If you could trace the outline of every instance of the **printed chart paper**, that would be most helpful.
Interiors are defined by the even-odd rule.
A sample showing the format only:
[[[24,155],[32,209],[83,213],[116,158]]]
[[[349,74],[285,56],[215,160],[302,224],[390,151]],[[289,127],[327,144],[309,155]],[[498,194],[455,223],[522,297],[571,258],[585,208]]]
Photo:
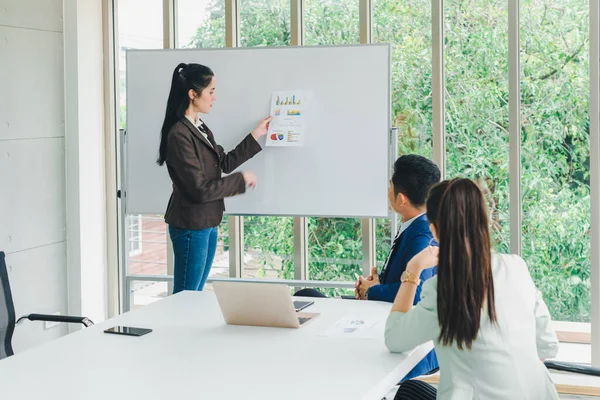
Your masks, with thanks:
[[[266,144],[267,146],[290,147],[302,147],[304,142],[305,118],[304,113],[306,109],[305,102],[306,99],[302,92],[298,91],[291,92],[274,92],[272,97],[270,114],[273,118],[269,125]]]
[[[339,320],[332,326],[323,333],[324,336],[335,337],[360,338],[378,339],[383,340],[384,336],[386,317],[374,318],[362,318],[350,315],[344,317]]]

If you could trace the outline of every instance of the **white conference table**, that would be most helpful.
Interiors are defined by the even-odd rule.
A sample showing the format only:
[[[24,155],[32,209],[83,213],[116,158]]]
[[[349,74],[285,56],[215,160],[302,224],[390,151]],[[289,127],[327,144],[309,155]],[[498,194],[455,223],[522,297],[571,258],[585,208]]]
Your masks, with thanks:
[[[254,327],[226,325],[213,292],[183,292],[141,308],[0,361],[0,397],[8,399],[128,399],[158,400],[171,399],[367,399],[379,400],[433,348],[432,342],[420,346],[408,353],[392,354],[387,351],[383,339],[333,337],[322,334],[344,316],[375,317],[388,315],[391,303],[334,299],[308,299],[316,302],[304,312],[319,312],[321,316],[299,329]],[[102,330],[116,325],[150,328],[154,331],[140,338],[106,334]]]

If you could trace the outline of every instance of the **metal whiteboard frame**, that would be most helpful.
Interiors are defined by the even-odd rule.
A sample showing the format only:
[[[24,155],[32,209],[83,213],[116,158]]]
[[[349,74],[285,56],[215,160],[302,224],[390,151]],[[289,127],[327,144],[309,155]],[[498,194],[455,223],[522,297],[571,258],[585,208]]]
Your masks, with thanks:
[[[231,48],[189,49],[126,49],[126,59],[131,53],[184,52],[196,53],[203,50],[208,50],[212,52],[239,51],[251,51],[255,52],[279,50],[286,51],[296,51],[300,48],[305,49],[317,49],[325,51],[328,49],[345,48],[378,47],[386,47],[388,51],[387,69],[389,78],[386,89],[387,91],[386,99],[387,105],[387,131],[389,136],[392,128],[391,115],[392,117],[392,70],[391,66],[392,60],[392,49],[390,43],[372,43],[368,44],[336,45],[321,46],[317,45],[311,46],[280,46],[241,48],[243,47]],[[231,216],[264,216],[266,215],[280,217],[311,217],[316,216],[328,218],[385,218],[390,215],[375,216],[359,214],[351,215],[342,214],[338,215],[325,214],[285,213],[272,214],[256,213],[230,213],[225,211],[224,215]],[[389,160],[391,154],[396,154],[397,149],[392,149],[391,140],[388,140],[388,180],[391,175],[390,169],[393,165]],[[128,165],[129,160],[127,152],[125,152],[125,157],[121,157],[121,165]],[[130,128],[130,113],[126,114],[126,129]],[[126,82],[130,82],[130,69],[126,68]],[[131,96],[127,96],[127,109],[130,109],[129,105]]]
[[[128,181],[128,145],[127,128],[120,133],[120,179],[121,185],[119,190],[121,203],[120,211],[121,225],[121,277],[123,284],[124,292],[122,305],[125,312],[133,308],[133,299],[131,291],[133,281],[162,281],[169,282],[171,287],[173,279],[172,275],[149,276],[129,274],[129,259],[128,220],[127,193],[129,188]],[[392,127],[391,117],[392,113],[392,70],[391,66],[392,58],[391,44],[368,44],[321,46],[300,46],[304,48],[341,48],[371,46],[388,47],[388,59],[387,64],[389,80],[388,79],[386,102],[387,100],[388,164],[387,178],[389,182],[392,174],[391,170],[397,157],[398,140],[397,135],[397,128]],[[294,266],[295,280],[284,281],[291,286],[334,288],[349,288],[354,287],[354,282],[314,281],[308,280],[308,241],[301,247],[306,247],[306,251],[301,255],[294,245],[294,260],[298,259]],[[285,215],[277,214],[276,217],[293,217],[297,221],[301,221],[306,225],[306,217],[359,218],[370,220],[368,229],[375,233],[375,217],[355,215],[348,216],[310,215],[295,214],[291,215]],[[363,255],[362,268],[365,274],[370,273],[370,265],[375,265],[376,261],[375,237],[367,250],[364,245],[365,238],[363,236],[363,253],[368,250],[366,261]],[[235,268],[230,265],[230,278],[223,279],[238,279],[242,281],[253,281],[252,279],[242,278],[243,264],[236,263]],[[209,49],[221,51],[225,50],[256,51],[278,49],[296,49],[290,46],[277,46],[264,48],[225,48]],[[126,52],[155,52],[160,51],[195,52],[199,49],[172,49],[131,49]],[[386,217],[391,218],[392,230],[392,238],[398,225],[397,215],[390,211]],[[232,214],[225,212],[230,219],[240,219],[244,216],[263,216],[267,214]],[[242,262],[244,248],[233,249],[233,261],[237,260],[236,254],[239,253]],[[279,283],[279,280],[260,280],[270,283]],[[126,82],[129,77],[129,69],[126,69]],[[301,232],[296,232],[299,226],[295,226],[294,235]],[[166,238],[168,250],[169,238],[167,233]],[[216,278],[209,278],[208,283],[212,282]],[[362,222],[362,233],[366,228]],[[129,114],[128,112],[126,126],[128,126]]]

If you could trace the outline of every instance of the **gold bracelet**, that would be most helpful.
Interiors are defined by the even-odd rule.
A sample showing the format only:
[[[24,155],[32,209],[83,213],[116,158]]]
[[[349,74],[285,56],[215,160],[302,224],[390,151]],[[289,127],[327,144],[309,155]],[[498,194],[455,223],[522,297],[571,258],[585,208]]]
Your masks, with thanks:
[[[409,271],[405,270],[402,274],[401,277],[401,283],[409,282],[413,283],[418,286],[419,285],[421,281],[418,275],[415,274]]]

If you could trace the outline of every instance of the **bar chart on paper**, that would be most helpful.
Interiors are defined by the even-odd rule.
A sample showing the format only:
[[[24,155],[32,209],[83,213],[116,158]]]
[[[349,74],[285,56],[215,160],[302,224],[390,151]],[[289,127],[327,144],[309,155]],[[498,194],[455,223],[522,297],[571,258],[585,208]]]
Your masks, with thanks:
[[[271,109],[270,114],[273,118],[269,126],[267,137],[266,145],[276,147],[302,147],[306,130],[306,122],[304,105],[306,101],[306,94],[298,91],[292,92],[274,92],[272,96]]]

